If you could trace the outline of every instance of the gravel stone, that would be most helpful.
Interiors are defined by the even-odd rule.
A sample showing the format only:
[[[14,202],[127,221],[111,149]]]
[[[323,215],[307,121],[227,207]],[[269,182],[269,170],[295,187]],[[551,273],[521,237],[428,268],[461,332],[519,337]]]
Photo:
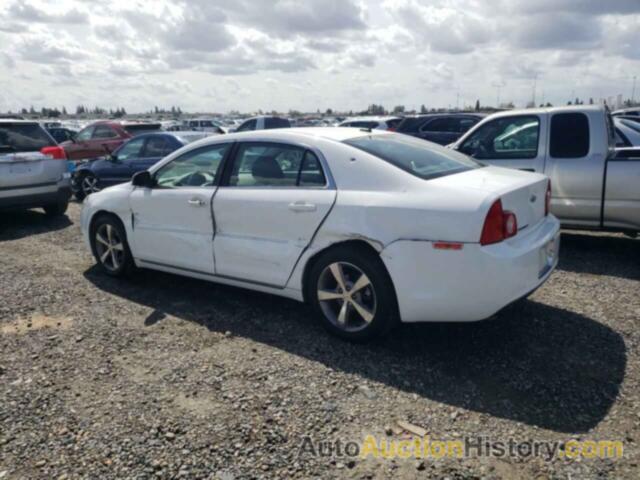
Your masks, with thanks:
[[[123,281],[99,273],[79,234],[79,204],[72,203],[65,218],[50,219],[38,210],[0,214],[0,478],[32,479],[219,479],[398,478],[468,479],[529,478],[638,478],[640,421],[640,242],[620,235],[563,232],[559,268],[542,288],[488,320],[471,324],[407,324],[371,344],[351,344],[327,335],[304,304],[263,294],[152,271],[140,271]],[[303,449],[307,437],[317,449],[321,442],[361,442],[368,433],[386,441],[408,438],[396,425],[399,420],[427,429],[430,441],[485,437],[498,441],[623,440],[625,456],[618,460],[517,458],[395,459],[353,458],[343,454],[313,455]]]

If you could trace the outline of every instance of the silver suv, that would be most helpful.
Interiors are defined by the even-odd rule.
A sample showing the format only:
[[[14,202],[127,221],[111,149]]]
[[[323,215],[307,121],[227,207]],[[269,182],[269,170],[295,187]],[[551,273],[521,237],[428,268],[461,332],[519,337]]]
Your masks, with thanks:
[[[55,140],[36,122],[23,120],[0,119],[0,209],[24,209],[42,207],[47,215],[53,216],[65,214],[71,193],[70,180],[64,150],[56,144]]]

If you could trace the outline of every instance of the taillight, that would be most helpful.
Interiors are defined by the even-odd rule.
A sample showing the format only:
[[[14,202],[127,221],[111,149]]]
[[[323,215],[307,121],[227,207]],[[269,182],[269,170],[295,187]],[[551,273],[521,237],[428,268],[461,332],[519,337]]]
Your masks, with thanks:
[[[550,212],[550,208],[552,192],[551,187],[551,180],[549,180],[548,185],[546,192],[545,199],[545,216],[547,216]]]
[[[518,230],[517,219],[516,215],[512,212],[503,210],[501,199],[497,199],[493,204],[489,210],[483,228],[480,240],[480,245],[487,245],[497,243],[516,235]]]
[[[51,146],[49,147],[45,147],[40,150],[40,154],[41,153],[54,159],[66,160],[66,154],[63,148],[58,146]]]

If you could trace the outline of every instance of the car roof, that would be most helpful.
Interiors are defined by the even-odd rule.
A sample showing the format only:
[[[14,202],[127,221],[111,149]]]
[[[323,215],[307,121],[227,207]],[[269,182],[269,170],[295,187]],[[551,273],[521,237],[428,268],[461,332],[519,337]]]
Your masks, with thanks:
[[[212,136],[202,140],[205,144],[208,140],[215,143],[227,140],[243,140],[256,139],[256,141],[265,140],[295,140],[302,141],[310,139],[323,139],[341,142],[354,138],[364,136],[393,134],[394,133],[381,130],[372,130],[346,127],[342,128],[330,127],[295,127],[291,128],[272,129],[241,132],[236,132],[224,135]]]
[[[403,118],[422,118],[439,117],[437,116],[443,117],[466,116],[471,116],[475,117],[482,118],[489,114],[482,112],[428,112],[424,113],[412,115],[408,115]]]
[[[345,119],[341,123],[357,121],[372,121],[385,122],[391,120],[401,119],[401,117],[395,116],[360,116],[358,117],[350,117]]]
[[[39,125],[41,124],[37,121],[33,120],[15,119],[5,118],[0,118],[0,123],[23,124],[35,124]]]
[[[604,107],[597,105],[574,105],[570,106],[548,107],[537,108],[516,109],[497,112],[487,116],[487,118],[497,118],[516,115],[530,115],[543,114],[562,113],[581,112],[585,113],[590,112],[604,112]]]

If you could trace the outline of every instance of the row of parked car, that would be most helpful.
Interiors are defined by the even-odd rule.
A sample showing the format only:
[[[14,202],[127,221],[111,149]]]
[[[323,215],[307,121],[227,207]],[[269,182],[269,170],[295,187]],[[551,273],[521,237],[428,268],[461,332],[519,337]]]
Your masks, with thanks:
[[[0,206],[12,206],[16,204],[47,207],[48,213],[65,212],[65,199],[71,191],[78,200],[109,186],[128,181],[136,172],[145,170],[174,151],[192,142],[211,135],[220,135],[232,130],[238,132],[292,127],[288,119],[270,116],[249,118],[231,130],[210,119],[200,118],[186,120],[178,126],[158,123],[103,121],[95,122],[76,132],[58,123],[40,125],[36,122],[13,119],[0,119],[0,163],[6,164],[11,157],[14,167],[0,166],[0,172],[23,176],[24,182],[30,182],[29,177],[37,178],[38,191],[20,200],[0,200]],[[517,143],[521,151],[537,151],[538,142],[547,137],[540,134],[540,122],[530,115],[522,115],[519,121],[509,125],[488,147],[481,142],[473,149],[455,142],[485,119],[487,115],[475,113],[450,113],[407,116],[403,118],[395,116],[371,116],[345,119],[336,126],[373,130],[394,131],[444,145],[457,146],[463,153],[485,160],[497,155],[501,165],[506,164],[499,151]],[[619,157],[639,157],[640,153],[635,147],[640,146],[640,110],[626,110],[615,112],[609,119]],[[63,168],[63,164],[53,162],[53,166],[41,157],[43,148],[53,160],[67,160],[61,184],[57,178],[54,186],[55,172]],[[7,176],[0,184],[0,195],[8,198],[21,196],[22,190],[1,185],[9,181]],[[526,168],[542,172],[542,168]],[[44,163],[38,167],[38,157]],[[23,181],[16,180],[20,187]]]
[[[622,232],[634,236],[640,229],[640,155],[631,148],[616,149],[616,120],[633,122],[632,115],[613,115],[597,105],[504,111],[490,116],[438,115],[405,118],[395,125],[391,119],[354,120],[343,128],[268,128],[268,117],[250,126],[254,130],[224,136],[215,132],[151,131],[144,126],[100,121],[86,127],[86,137],[57,144],[39,123],[22,120],[0,119],[0,207],[43,207],[49,216],[64,213],[73,186],[79,198],[86,197],[80,218],[84,237],[101,268],[109,275],[123,276],[136,265],[276,294],[311,303],[321,321],[332,332],[348,339],[365,339],[385,332],[397,322],[481,320],[542,285],[558,263],[560,221],[567,227]],[[439,139],[446,147],[424,139],[423,134],[434,131],[433,121],[450,120],[452,136]],[[102,155],[81,160],[68,160],[97,153]]]

